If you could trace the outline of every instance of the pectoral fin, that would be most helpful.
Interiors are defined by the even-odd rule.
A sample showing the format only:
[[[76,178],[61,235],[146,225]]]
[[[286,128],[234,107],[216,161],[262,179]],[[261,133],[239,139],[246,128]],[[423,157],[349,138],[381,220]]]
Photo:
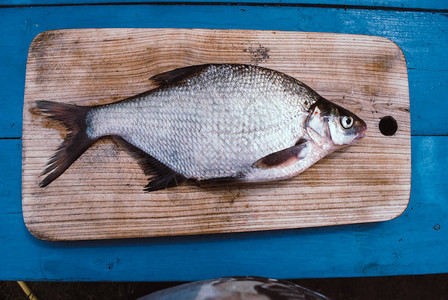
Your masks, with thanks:
[[[305,150],[307,146],[307,141],[304,139],[300,139],[294,146],[268,155],[260,159],[253,164],[254,167],[266,169],[273,168],[281,168],[289,166],[303,158],[303,150]]]

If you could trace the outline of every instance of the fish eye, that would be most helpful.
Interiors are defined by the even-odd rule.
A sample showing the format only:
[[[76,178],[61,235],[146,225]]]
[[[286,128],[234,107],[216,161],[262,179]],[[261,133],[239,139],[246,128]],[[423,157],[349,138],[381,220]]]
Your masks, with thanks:
[[[340,121],[343,128],[348,129],[352,127],[354,122],[353,118],[350,116],[343,116]]]

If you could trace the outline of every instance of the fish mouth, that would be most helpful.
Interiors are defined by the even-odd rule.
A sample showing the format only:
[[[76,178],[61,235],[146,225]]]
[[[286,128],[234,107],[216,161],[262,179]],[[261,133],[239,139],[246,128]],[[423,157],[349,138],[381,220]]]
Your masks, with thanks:
[[[363,129],[358,135],[355,139],[357,141],[358,141],[364,138],[365,137],[366,137],[367,126],[365,125],[363,128]]]

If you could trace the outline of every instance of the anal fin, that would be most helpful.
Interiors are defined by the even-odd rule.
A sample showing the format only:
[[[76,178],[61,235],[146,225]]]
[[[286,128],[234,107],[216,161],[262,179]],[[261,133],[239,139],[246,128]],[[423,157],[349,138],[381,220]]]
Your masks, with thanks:
[[[144,187],[144,191],[150,192],[176,186],[182,183],[188,179],[180,174],[176,172],[158,160],[137,147],[131,144],[122,138],[118,136],[112,136],[113,140],[120,145],[126,149],[137,161],[139,165],[142,169],[145,175],[150,176],[148,184]]]

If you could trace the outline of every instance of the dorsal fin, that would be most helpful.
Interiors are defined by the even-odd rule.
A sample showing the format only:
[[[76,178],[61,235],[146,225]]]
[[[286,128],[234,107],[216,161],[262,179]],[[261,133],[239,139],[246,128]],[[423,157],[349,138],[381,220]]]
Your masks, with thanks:
[[[144,187],[144,191],[149,192],[176,186],[184,182],[187,178],[180,174],[176,172],[156,159],[145,152],[126,141],[122,138],[118,136],[112,136],[113,140],[122,146],[135,158],[142,169],[145,175],[150,176],[148,184]]]
[[[201,71],[210,66],[210,64],[205,64],[201,65],[195,65],[176,69],[158,74],[151,77],[150,79],[160,85],[168,85],[179,81],[193,74],[195,74]]]

